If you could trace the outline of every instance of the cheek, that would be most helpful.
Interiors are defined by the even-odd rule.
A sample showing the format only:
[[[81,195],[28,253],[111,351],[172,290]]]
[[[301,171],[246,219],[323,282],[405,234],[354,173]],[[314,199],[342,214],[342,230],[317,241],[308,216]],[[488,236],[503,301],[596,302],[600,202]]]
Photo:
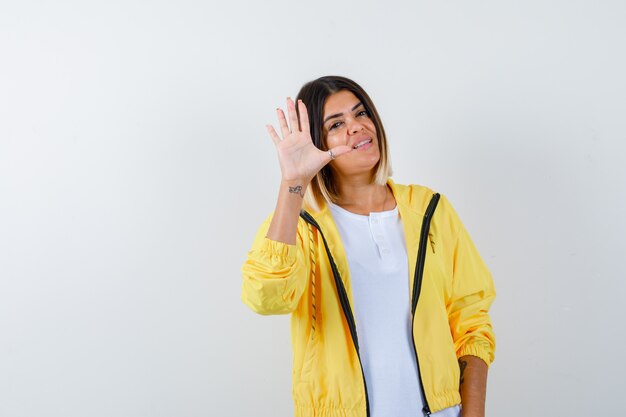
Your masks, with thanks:
[[[326,137],[324,141],[326,145],[327,148],[332,148],[340,145],[344,145],[347,143],[346,142],[345,138],[341,135],[331,133],[326,136]]]
[[[368,119],[367,126],[370,131],[373,132],[377,135],[378,135],[378,133],[376,127],[374,123],[371,119]]]

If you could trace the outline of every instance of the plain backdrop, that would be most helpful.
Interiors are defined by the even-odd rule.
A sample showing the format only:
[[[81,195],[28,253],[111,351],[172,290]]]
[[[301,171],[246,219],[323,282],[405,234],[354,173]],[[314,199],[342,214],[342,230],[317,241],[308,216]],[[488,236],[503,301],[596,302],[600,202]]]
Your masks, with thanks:
[[[259,224],[273,208],[280,176],[276,154],[263,125],[276,122],[274,109],[308,80],[333,73],[354,78],[370,93],[387,128],[396,183],[421,183],[445,194],[452,201],[494,275],[498,295],[491,311],[497,337],[496,360],[490,370],[487,416],[603,416],[623,414],[624,362],[626,191],[626,4],[622,1],[279,1],[22,1],[0,2],[0,417],[69,417],[292,416],[291,361],[287,316],[258,317],[240,302],[241,267]]]

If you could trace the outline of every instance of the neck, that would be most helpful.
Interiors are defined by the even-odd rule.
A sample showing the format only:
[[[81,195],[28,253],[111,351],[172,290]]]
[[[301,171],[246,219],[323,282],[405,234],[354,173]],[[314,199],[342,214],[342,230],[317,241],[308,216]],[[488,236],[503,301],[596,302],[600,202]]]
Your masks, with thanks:
[[[339,193],[339,200],[336,204],[347,210],[357,214],[368,215],[372,212],[377,212],[389,210],[395,207],[395,201],[391,192],[386,185],[372,184],[370,175],[364,175],[362,176],[352,176],[349,178],[342,178],[337,182],[337,186]]]

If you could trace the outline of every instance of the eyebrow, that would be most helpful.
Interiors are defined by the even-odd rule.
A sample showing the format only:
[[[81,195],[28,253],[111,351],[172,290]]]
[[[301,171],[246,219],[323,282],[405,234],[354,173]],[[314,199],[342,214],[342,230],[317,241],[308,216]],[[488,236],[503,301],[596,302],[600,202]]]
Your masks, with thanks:
[[[328,120],[339,117],[343,115],[343,113],[339,113],[328,116],[324,119],[323,123],[326,123]],[[353,111],[358,108],[358,107],[363,105],[363,103],[362,102],[358,102],[355,106],[352,107],[351,111]]]

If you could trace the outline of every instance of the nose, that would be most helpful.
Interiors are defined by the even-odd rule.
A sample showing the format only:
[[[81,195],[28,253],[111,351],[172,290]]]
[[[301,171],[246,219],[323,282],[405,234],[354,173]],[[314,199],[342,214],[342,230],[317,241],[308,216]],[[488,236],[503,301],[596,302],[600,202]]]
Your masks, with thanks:
[[[355,134],[359,132],[364,129],[364,127],[357,119],[353,118],[348,122],[348,130],[350,134]]]

